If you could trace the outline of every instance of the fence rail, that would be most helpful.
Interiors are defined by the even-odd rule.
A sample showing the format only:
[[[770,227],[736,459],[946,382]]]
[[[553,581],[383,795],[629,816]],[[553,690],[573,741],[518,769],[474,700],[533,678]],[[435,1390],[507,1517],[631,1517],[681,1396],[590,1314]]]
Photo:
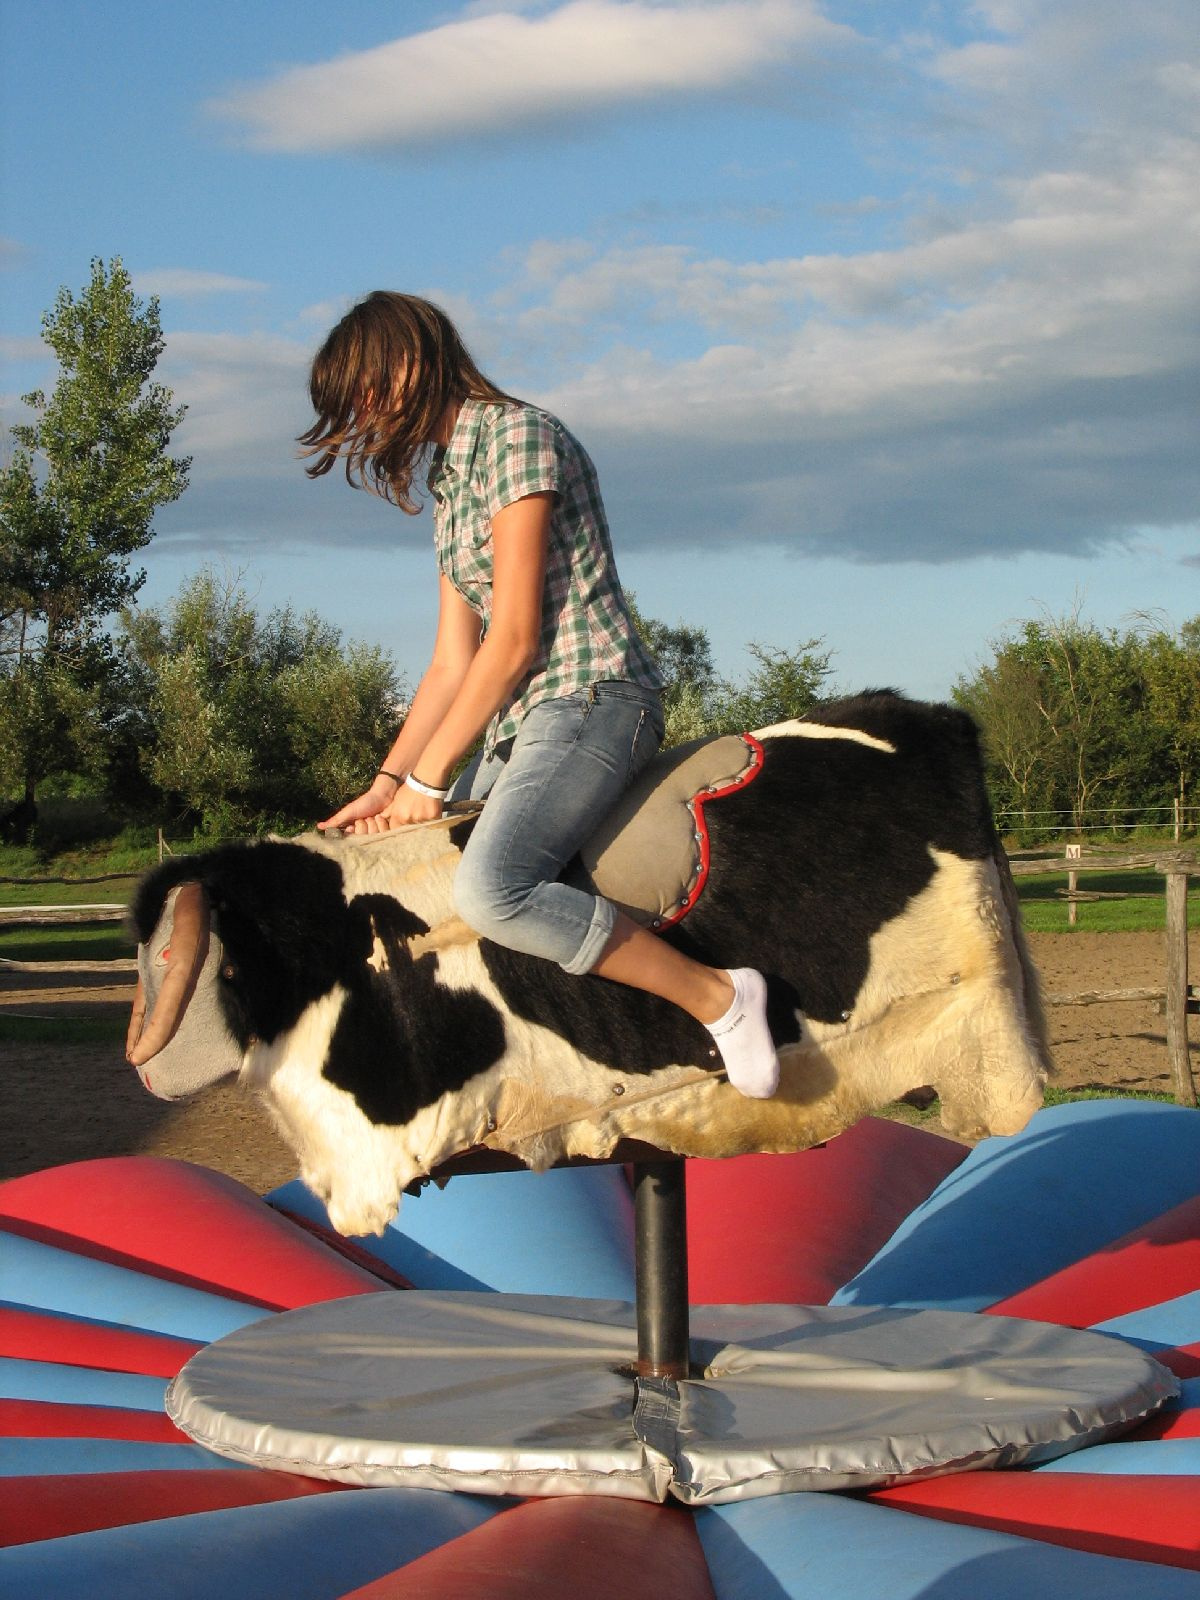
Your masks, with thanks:
[[[1009,857],[1009,866],[1014,877],[1061,872],[1100,872],[1108,870],[1135,870],[1200,874],[1200,855],[1193,851],[1177,851],[1159,848],[1133,852],[1098,852],[1089,855],[1075,854],[1023,856],[1017,852]]]
[[[98,923],[123,923],[127,914],[126,906],[112,903],[50,906],[0,906],[0,930],[54,926],[91,925]],[[0,957],[0,972],[24,973],[40,975],[79,973],[109,973],[113,975],[137,971],[136,959],[131,956],[102,960],[49,958],[31,961]]]
[[[1165,1004],[1167,1044],[1176,1102],[1193,1107],[1197,1105],[1196,1085],[1191,1071],[1187,1022],[1189,1007],[1187,900],[1189,876],[1200,875],[1200,861],[1194,853],[1165,851],[1115,854],[1107,852],[1084,856],[1079,845],[1061,859],[1042,857],[1035,860],[1011,860],[1009,864],[1014,877],[1039,875],[1064,870],[1068,876],[1071,921],[1079,898],[1077,879],[1079,873],[1137,869],[1158,871],[1164,879],[1167,956],[1166,986],[1162,996]],[[1048,996],[1049,1003],[1098,1003],[1099,998]],[[1130,991],[1104,998],[1159,999],[1158,993]]]
[[[66,928],[100,922],[124,922],[129,909],[108,902],[91,906],[0,906],[0,930],[11,928]],[[46,959],[41,962],[20,962],[4,955],[0,959],[0,973],[126,973],[136,973],[139,963],[130,955],[121,955],[108,962],[93,962]]]
[[[101,923],[122,923],[128,914],[125,905],[111,903],[62,906],[0,906],[0,927],[9,928]]]
[[[55,960],[25,961],[0,957],[0,972],[12,972],[42,975],[61,973],[109,973],[114,974],[137,971],[137,961],[133,956],[108,960]]]
[[[1179,842],[1184,834],[1200,831],[1200,804],[1185,804],[1176,799],[1172,803],[1155,806],[1115,805],[1111,806],[1089,805],[1080,815],[1070,808],[1007,808],[994,811],[995,820],[1002,832],[1024,830],[1046,835],[1060,834],[1075,837],[1094,834],[1161,830],[1172,834],[1175,842]]]
[[[16,886],[29,885],[64,885],[95,884],[129,880],[138,877],[145,868],[136,868],[121,872],[113,872],[88,876],[60,876],[54,875],[32,876],[0,876],[0,884]]]

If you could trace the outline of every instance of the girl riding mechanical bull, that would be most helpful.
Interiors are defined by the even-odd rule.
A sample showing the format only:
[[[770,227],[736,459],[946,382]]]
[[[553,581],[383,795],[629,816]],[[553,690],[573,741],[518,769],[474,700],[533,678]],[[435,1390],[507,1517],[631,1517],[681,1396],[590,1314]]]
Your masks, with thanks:
[[[655,994],[682,1008],[711,1032],[731,1084],[747,1097],[768,1098],[778,1088],[779,1062],[766,1019],[766,983],[755,968],[719,969],[691,959],[636,924],[606,899],[558,881],[558,875],[658,748],[663,735],[659,672],[637,633],[619,581],[594,464],[558,419],[499,390],[475,365],[452,323],[438,307],[412,296],[377,290],[354,307],[333,329],[313,361],[309,391],[318,418],[301,438],[314,479],[342,461],[349,484],[373,491],[412,515],[420,509],[413,476],[427,465],[439,575],[438,623],[433,655],[398,735],[369,788],[318,825],[370,834],[438,818],[447,799],[487,801],[458,869],[454,894],[458,912],[473,930],[500,944],[556,962],[570,974],[590,973]],[[483,749],[452,785],[451,773],[482,733]]]

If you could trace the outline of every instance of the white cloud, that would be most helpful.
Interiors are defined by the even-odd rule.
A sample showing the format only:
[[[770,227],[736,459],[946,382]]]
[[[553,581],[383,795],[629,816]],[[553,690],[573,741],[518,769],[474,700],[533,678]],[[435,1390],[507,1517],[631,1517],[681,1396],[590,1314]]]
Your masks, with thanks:
[[[1200,466],[1189,444],[1197,355],[1193,308],[1200,297],[1200,249],[1188,202],[1197,153],[1175,142],[1118,172],[1048,171],[1003,185],[986,216],[888,250],[735,263],[674,245],[599,247],[581,240],[541,240],[507,263],[510,279],[490,311],[435,291],[498,380],[555,408],[600,459],[607,497],[625,543],[720,545],[763,538],[802,551],[871,560],[945,560],[1030,549],[1086,553],[1139,529],[1188,523],[1200,502]],[[192,489],[170,523],[248,548],[265,539],[336,545],[349,526],[365,545],[425,537],[410,523],[348,494],[333,476],[319,487],[306,483],[292,443],[309,419],[305,383],[310,346],[291,340],[177,333],[170,338],[163,374],[191,408],[177,445],[196,454]],[[683,325],[692,328],[693,355],[672,354]],[[325,323],[343,307],[318,307]]]
[[[286,472],[295,458],[294,438],[307,426],[310,412],[306,390],[309,349],[290,340],[262,334],[244,336],[181,331],[170,334],[158,374],[188,408],[186,419],[175,437],[172,447],[195,456],[194,479],[212,480],[243,477],[269,478]]]
[[[0,335],[0,360],[11,362],[31,362],[52,360],[52,352],[38,335],[20,336]]]
[[[1128,130],[1178,127],[1180,114],[1195,113],[1194,66],[1196,23],[1195,0],[1156,0],[1152,6],[1130,6],[1123,0],[1016,0],[1011,4],[978,4],[971,9],[998,38],[971,40],[949,48],[935,42],[927,52],[914,55],[929,76],[959,96],[959,110],[967,111],[969,100],[992,141],[1001,135],[1017,149],[1033,148],[1048,137],[1059,140],[1069,133],[1098,155],[1100,149],[1120,150]]]
[[[681,242],[683,233],[609,221],[596,238],[545,238],[498,254],[500,284],[491,299],[428,286],[500,383],[556,408],[596,455],[622,544],[727,546],[769,540],[796,551],[871,560],[947,560],[1031,550],[1082,555],[1145,530],[1192,524],[1200,506],[1200,461],[1194,448],[1200,243],[1195,204],[1197,72],[1185,54],[1187,5],[1161,0],[1151,15],[1103,0],[988,0],[970,10],[989,33],[950,49],[942,39],[904,40],[892,51],[914,74],[916,104],[881,108],[878,126],[905,156],[904,200],[887,202],[894,244],[838,253],[823,248],[741,260]],[[796,6],[615,4],[496,9],[312,72],[313,99],[295,74],[266,88],[297,94],[291,113],[321,140],[345,111],[348,144],[469,130],[472,115],[510,123],[509,93],[542,116],[561,103],[542,86],[555,41],[575,37],[585,14],[604,28],[681,25],[694,58],[655,58],[658,88],[600,50],[580,106],[698,84],[706,71],[728,86],[761,69],[749,13],[800,28],[774,54],[805,50],[813,12]],[[351,525],[358,540],[388,546],[420,530],[333,483],[306,485],[290,443],[305,424],[305,348],[285,341],[210,341],[193,334],[177,384],[197,459],[193,488],[176,514],[194,528],[336,546]],[[944,140],[956,159],[977,130],[985,157],[969,180],[935,189],[920,213],[921,139]],[[446,109],[427,109],[445,68],[425,81],[413,66],[468,41],[480,44]],[[698,23],[727,27],[735,13],[746,39],[722,61]],[[282,147],[288,125],[256,101],[259,139]],[[260,478],[271,480],[270,521],[247,525]],[[294,327],[331,323],[346,307],[329,301],[302,314]],[[395,94],[397,75],[413,79],[415,102]],[[371,86],[401,107],[389,122]],[[363,116],[356,122],[343,102],[360,90]],[[494,73],[503,52],[511,77]]]
[[[1188,218],[1195,152],[1181,148],[1099,179],[1085,172],[1051,172],[1004,186],[1009,215],[977,221],[968,219],[930,239],[854,255],[820,254],[748,263],[705,257],[680,245],[619,246],[602,252],[576,241],[541,241],[532,247],[521,281],[531,300],[518,313],[523,334],[558,324],[582,331],[632,311],[651,323],[690,319],[715,336],[764,347],[782,377],[790,346],[811,371],[825,407],[862,409],[867,391],[883,400],[915,384],[941,384],[950,374],[985,381],[1029,371],[1059,377],[1138,372],[1175,361],[1197,275],[1197,228]],[[815,367],[822,349],[830,352],[828,371]]]
[[[305,546],[328,553],[331,561],[348,545],[395,547],[429,538],[425,525],[415,530],[409,518],[370,495],[350,492],[339,472],[313,483],[306,478],[296,439],[313,418],[306,388],[313,344],[265,334],[214,334],[187,331],[170,333],[157,375],[189,409],[172,440],[172,452],[193,457],[189,488],[179,502],[163,509],[156,520],[164,552],[187,556],[277,559],[284,552]]]
[[[725,0],[656,5],[642,0],[572,0],[547,12],[528,16],[517,10],[488,11],[321,64],[288,69],[267,83],[239,88],[209,106],[213,114],[245,126],[251,144],[266,150],[313,152],[411,146],[485,133],[493,137],[549,121],[576,118],[633,102],[738,89],[787,60],[853,35],[822,18],[814,0]]]
[[[714,545],[763,537],[798,550],[876,560],[906,557],[935,561],[1029,549],[1086,552],[1138,530],[1194,520],[1200,496],[1190,389],[1200,365],[1193,310],[1200,299],[1200,238],[1191,203],[1199,155],[1186,141],[1172,138],[1105,170],[1048,169],[992,187],[979,211],[889,249],[736,262],[672,243],[601,246],[579,239],[543,239],[505,260],[507,279],[490,306],[433,289],[496,379],[555,408],[600,459],[607,497],[628,543]],[[407,520],[363,505],[336,483],[306,484],[292,442],[309,420],[305,385],[311,344],[298,339],[172,334],[162,374],[191,409],[177,446],[196,455],[192,488],[170,525],[246,545],[266,539],[336,545],[349,525],[367,545],[421,536]],[[345,307],[337,302],[309,308],[312,324],[328,325]]]
[[[144,271],[133,275],[133,286],[138,293],[163,297],[192,298],[215,294],[246,293],[261,293],[270,286],[259,280],[248,279],[215,272],[184,268],[164,268]]]
[[[330,328],[349,310],[353,301],[352,297],[345,296],[334,299],[328,299],[313,303],[302,308],[297,314],[295,320],[297,325]]]
[[[989,194],[984,217],[965,216],[933,237],[869,252],[734,263],[667,244],[580,251],[569,241],[535,247],[513,345],[554,336],[590,345],[575,374],[546,398],[614,463],[625,516],[648,529],[683,528],[700,543],[764,533],[801,548],[879,560],[902,554],[938,560],[989,551],[1091,549],[1132,529],[1194,519],[1200,502],[1200,464],[1188,441],[1199,358],[1194,311],[1200,300],[1200,235],[1191,201],[1200,152],[1182,140],[1165,140],[1118,171],[1052,170],[1008,181]],[[691,324],[698,353],[678,360],[665,348],[680,325]]]

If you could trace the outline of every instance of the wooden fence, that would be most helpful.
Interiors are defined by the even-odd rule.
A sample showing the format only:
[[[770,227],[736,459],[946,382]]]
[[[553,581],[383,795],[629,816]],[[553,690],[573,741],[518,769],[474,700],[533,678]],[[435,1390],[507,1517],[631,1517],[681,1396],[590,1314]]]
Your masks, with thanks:
[[[101,923],[124,923],[128,911],[124,905],[112,903],[84,903],[68,905],[0,906],[0,929],[79,925]],[[29,961],[0,958],[0,972],[25,972],[37,974],[61,973],[133,973],[136,969],[136,961],[132,956],[107,960],[58,960],[52,959]]]
[[[1189,875],[1200,873],[1200,863],[1194,855],[1181,852],[1114,854],[1106,852],[1084,857],[1079,846],[1072,846],[1064,857],[1009,861],[1014,878],[1066,871],[1068,878],[1067,900],[1072,912],[1079,901],[1095,897],[1077,889],[1078,873],[1126,870],[1155,871],[1164,878],[1167,961],[1165,990],[1122,990],[1046,996],[1049,1004],[1087,1004],[1139,1000],[1162,1000],[1165,1005],[1167,1044],[1176,1102],[1195,1107],[1198,1099],[1190,1062],[1187,1020],[1189,1012],[1200,1010],[1200,1001],[1190,993],[1188,977],[1187,898]]]

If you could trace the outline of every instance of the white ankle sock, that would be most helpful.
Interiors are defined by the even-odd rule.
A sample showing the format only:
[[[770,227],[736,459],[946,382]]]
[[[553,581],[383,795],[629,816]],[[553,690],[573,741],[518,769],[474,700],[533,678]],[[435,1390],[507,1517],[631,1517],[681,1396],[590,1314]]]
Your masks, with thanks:
[[[734,999],[726,1014],[706,1026],[718,1045],[730,1083],[744,1095],[753,1098],[770,1098],[778,1088],[780,1070],[778,1058],[766,1021],[766,986],[762,975],[756,969],[729,969],[728,975],[734,984]]]

